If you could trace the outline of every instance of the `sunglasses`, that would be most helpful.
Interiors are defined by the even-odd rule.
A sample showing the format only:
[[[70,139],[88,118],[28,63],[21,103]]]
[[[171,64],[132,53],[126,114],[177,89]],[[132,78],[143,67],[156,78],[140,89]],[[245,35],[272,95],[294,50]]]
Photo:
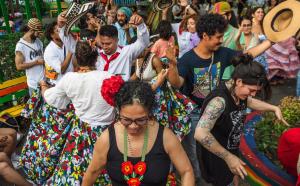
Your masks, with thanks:
[[[133,122],[137,125],[142,126],[147,124],[149,120],[149,118],[150,117],[146,116],[140,118],[134,119],[135,120],[122,116],[121,117],[120,115],[119,120],[121,123],[122,124],[127,127],[128,126],[132,124]]]

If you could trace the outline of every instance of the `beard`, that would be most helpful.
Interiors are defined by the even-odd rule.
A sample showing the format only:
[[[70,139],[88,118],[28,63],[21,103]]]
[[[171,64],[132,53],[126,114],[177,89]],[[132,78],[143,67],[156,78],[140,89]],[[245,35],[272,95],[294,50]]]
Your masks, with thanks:
[[[31,40],[34,41],[37,39],[37,35],[36,37],[33,33],[32,35],[30,35]]]
[[[126,24],[127,24],[127,21],[125,20],[118,20],[119,25],[122,27]]]

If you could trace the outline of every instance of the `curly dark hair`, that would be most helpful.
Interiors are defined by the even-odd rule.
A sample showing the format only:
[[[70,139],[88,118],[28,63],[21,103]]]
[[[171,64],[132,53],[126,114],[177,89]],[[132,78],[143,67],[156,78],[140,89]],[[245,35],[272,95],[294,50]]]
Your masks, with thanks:
[[[49,42],[50,41],[52,40],[51,34],[55,33],[54,32],[55,27],[57,24],[57,22],[55,21],[51,23],[46,25],[45,28],[45,36]]]
[[[78,41],[76,45],[75,54],[77,61],[78,65],[81,66],[88,66],[94,68],[97,60],[98,55],[97,51],[92,48],[89,44],[88,42]]]
[[[155,100],[154,93],[149,83],[140,81],[130,81],[126,82],[115,96],[115,102],[116,108],[120,111],[122,106],[128,105],[132,105],[134,102],[138,102],[140,104],[151,114],[154,106]]]
[[[99,35],[102,36],[106,36],[112,38],[118,38],[118,31],[116,27],[112,25],[104,25],[103,27],[102,25],[99,31]]]
[[[156,32],[159,34],[160,38],[161,38],[165,40],[169,40],[172,35],[172,27],[170,22],[166,20],[162,20],[158,25]]]
[[[253,57],[247,54],[243,54],[243,55],[236,56],[232,61],[233,66],[235,66],[235,68],[232,74],[232,78],[234,82],[238,79],[242,79],[242,83],[249,85],[255,85],[262,86],[262,88],[261,95],[262,99],[269,99],[271,96],[271,89],[267,76],[267,74],[263,66],[259,63],[254,60]]]
[[[198,36],[202,39],[203,38],[203,34],[205,33],[209,36],[212,36],[217,33],[224,33],[227,27],[228,23],[222,15],[214,14],[205,14],[207,15],[200,16],[200,17],[197,22],[196,28]]]

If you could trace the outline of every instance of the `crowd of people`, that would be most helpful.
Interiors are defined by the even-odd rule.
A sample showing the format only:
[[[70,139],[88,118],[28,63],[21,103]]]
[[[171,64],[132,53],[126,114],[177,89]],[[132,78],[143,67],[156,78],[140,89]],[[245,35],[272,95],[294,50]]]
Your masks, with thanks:
[[[15,60],[17,70],[25,70],[30,97],[21,116],[31,119],[31,123],[20,158],[20,164],[24,177],[12,167],[10,157],[15,148],[16,134],[14,130],[0,130],[0,175],[9,182],[18,185],[93,185],[132,186],[175,185],[169,178],[175,174],[181,185],[186,186],[211,184],[216,186],[238,185],[239,178],[244,179],[247,174],[244,163],[239,157],[239,145],[248,108],[260,111],[272,111],[283,125],[287,125],[279,108],[266,102],[271,96],[271,85],[282,83],[288,78],[294,78],[300,68],[300,60],[296,49],[297,39],[294,37],[275,43],[265,36],[262,21],[266,12],[271,10],[278,2],[271,0],[267,7],[260,6],[253,8],[244,1],[239,1],[237,15],[234,10],[232,2],[221,1],[214,4],[194,1],[190,3],[183,0],[172,7],[167,7],[160,11],[161,19],[155,31],[138,9],[110,4],[99,3],[82,16],[78,24],[81,30],[79,39],[72,33],[66,34],[65,30],[68,23],[65,12],[61,13],[54,22],[46,25],[44,32],[42,22],[34,17],[23,27],[24,36],[16,43]],[[39,38],[43,34],[50,43],[44,48],[43,43]]]

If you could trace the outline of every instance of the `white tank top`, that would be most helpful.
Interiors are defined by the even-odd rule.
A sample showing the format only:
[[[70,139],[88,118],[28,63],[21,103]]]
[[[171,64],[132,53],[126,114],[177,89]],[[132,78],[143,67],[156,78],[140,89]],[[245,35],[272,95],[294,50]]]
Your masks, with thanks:
[[[152,52],[148,58],[147,64],[143,72],[142,76],[142,78],[140,73],[142,65],[143,64],[138,64],[138,61],[136,64],[136,70],[135,72],[137,77],[138,77],[144,81],[149,81],[154,78],[157,74],[154,68],[153,69],[152,61],[155,54],[153,53]]]

